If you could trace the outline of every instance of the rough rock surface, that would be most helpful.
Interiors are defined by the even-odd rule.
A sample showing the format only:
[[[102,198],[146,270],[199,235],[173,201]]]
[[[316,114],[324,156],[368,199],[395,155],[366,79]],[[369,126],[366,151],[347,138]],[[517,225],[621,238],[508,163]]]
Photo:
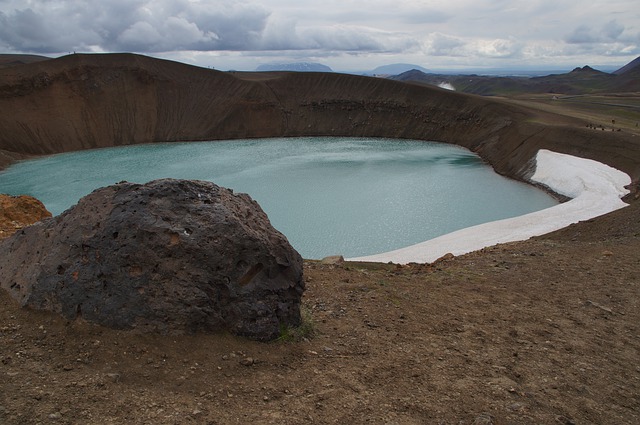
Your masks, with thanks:
[[[40,201],[33,197],[24,195],[20,196],[13,196],[0,194],[0,239],[4,239],[23,227],[30,225],[38,221],[51,216],[51,214]]]
[[[300,321],[299,304],[304,288],[301,257],[291,246],[283,235],[273,228],[260,206],[246,194],[237,194],[208,182],[165,179],[141,185],[125,182],[97,190],[84,198],[74,207],[59,216],[26,228],[0,243],[0,280],[2,287],[24,306],[62,313],[68,319],[82,318],[88,321],[115,328],[128,328],[165,333],[213,332],[223,330],[261,340],[276,338],[282,326],[298,325]]]

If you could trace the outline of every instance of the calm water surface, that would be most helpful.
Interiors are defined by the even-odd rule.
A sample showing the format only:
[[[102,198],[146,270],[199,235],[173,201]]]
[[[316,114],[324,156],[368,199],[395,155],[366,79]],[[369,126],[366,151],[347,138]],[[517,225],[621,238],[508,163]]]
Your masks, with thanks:
[[[273,225],[287,236],[292,245],[306,258],[321,258],[328,255],[363,256],[403,247],[463,228],[489,221],[516,216],[556,205],[556,201],[545,193],[528,185],[499,176],[476,155],[457,146],[431,142],[379,139],[326,138],[291,138],[211,142],[155,144],[67,153],[19,163],[0,173],[0,193],[32,195],[41,200],[55,216],[95,189],[124,180],[140,183],[164,177],[207,180],[251,195],[267,213]]]

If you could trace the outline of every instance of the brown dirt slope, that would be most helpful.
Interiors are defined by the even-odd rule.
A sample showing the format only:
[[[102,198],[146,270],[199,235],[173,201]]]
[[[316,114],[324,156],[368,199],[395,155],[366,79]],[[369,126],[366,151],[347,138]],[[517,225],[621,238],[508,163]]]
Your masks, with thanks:
[[[528,162],[540,147],[601,160],[629,173],[636,179],[640,174],[640,144],[635,136],[624,132],[603,133],[591,132],[581,120],[488,99],[427,87],[382,79],[327,73],[270,73],[260,78],[250,73],[226,73],[132,54],[84,55],[79,54],[0,70],[0,150],[22,155],[36,155],[101,147],[164,141],[319,135],[392,137],[453,142],[475,150],[502,173],[521,178],[527,174]],[[0,161],[5,165],[11,160],[2,154]]]
[[[0,68],[8,67],[17,66],[29,63],[44,61],[51,59],[48,57],[36,55],[16,54],[0,54]]]

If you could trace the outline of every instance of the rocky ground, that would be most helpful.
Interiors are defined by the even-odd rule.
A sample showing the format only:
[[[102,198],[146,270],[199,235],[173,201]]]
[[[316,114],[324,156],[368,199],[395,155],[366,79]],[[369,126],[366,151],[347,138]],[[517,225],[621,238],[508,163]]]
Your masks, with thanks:
[[[80,322],[68,322],[57,315],[20,309],[4,291],[0,291],[0,424],[124,424],[307,424],[640,424],[640,319],[638,280],[640,273],[640,201],[604,217],[525,242],[502,245],[430,265],[356,264],[329,265],[305,261],[304,330],[284,333],[280,342],[260,343],[226,335],[157,336],[112,330]],[[637,186],[640,160],[636,112],[610,110],[609,106],[593,115],[592,106],[573,105],[567,115],[557,115],[558,103],[538,102],[535,113],[518,105],[384,81],[337,75],[283,75],[276,77],[234,76],[131,55],[74,55],[69,58],[1,72],[4,129],[0,143],[0,168],[27,154],[42,154],[149,141],[311,135],[315,134],[453,140],[478,152],[500,172],[517,177],[537,149],[544,148],[599,160],[629,173]],[[608,125],[614,117],[624,131],[595,131],[589,124]],[[18,228],[16,219],[8,219],[6,230]]]
[[[431,265],[339,264],[304,263],[308,290],[304,295],[305,335],[287,334],[280,342],[260,343],[227,335],[157,336],[115,331],[79,322],[68,322],[55,315],[21,309],[2,290],[0,299],[0,422],[10,424],[54,423],[209,424],[257,423],[506,424],[629,424],[640,423],[640,309],[638,291],[640,268],[640,225],[637,220],[639,203],[605,217],[573,226],[550,235],[525,242],[502,245]]]

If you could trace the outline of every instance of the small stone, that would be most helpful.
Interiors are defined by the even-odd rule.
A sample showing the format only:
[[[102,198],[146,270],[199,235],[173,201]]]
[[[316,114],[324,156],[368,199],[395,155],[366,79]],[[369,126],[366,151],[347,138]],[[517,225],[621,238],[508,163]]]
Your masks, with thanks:
[[[64,365],[63,368],[64,371],[71,371],[73,370],[73,366],[69,365]]]
[[[255,359],[254,359],[251,357],[247,357],[240,360],[240,364],[244,365],[245,366],[251,366],[255,363]]]
[[[434,263],[437,263],[451,260],[455,258],[455,256],[451,253],[447,253],[445,254],[434,261]]]
[[[59,412],[55,412],[49,415],[49,419],[56,420],[60,419],[62,416],[63,415]]]
[[[338,265],[343,263],[345,258],[341,255],[335,255],[333,256],[329,256],[325,257],[321,260],[321,264],[328,265]]]
[[[614,255],[614,253],[612,251],[606,250],[602,252],[602,255],[605,256],[609,257]]]
[[[484,413],[477,416],[474,420],[473,425],[494,425],[493,416],[490,415],[486,413]]]
[[[570,418],[563,416],[559,416],[555,418],[557,422],[563,425],[575,425],[576,423]]]
[[[511,404],[508,406],[509,410],[515,411],[519,411],[523,409],[525,404],[516,402],[516,403]]]
[[[121,375],[117,373],[108,373],[106,376],[110,382],[111,382],[115,383],[120,381]]]

